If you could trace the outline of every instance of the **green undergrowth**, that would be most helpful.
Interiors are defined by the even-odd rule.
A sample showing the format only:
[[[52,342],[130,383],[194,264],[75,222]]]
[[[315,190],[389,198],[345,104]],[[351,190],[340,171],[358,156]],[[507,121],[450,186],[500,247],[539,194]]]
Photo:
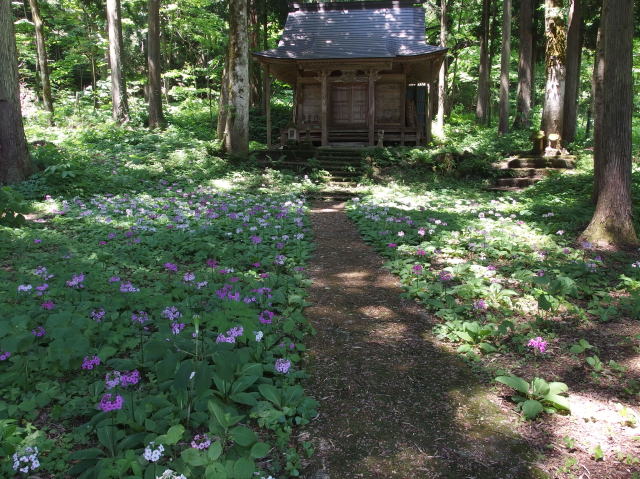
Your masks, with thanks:
[[[521,193],[498,195],[484,191],[468,182],[456,182],[436,177],[427,183],[374,187],[369,195],[362,195],[349,203],[348,211],[364,238],[388,259],[388,267],[399,276],[406,289],[406,295],[419,301],[438,319],[434,332],[442,339],[455,345],[458,353],[471,360],[491,361],[492,355],[508,355],[525,360],[539,356],[551,356],[560,362],[574,342],[563,336],[567,331],[588,323],[597,329],[602,324],[623,318],[640,319],[640,264],[634,254],[597,252],[588,244],[576,244],[576,238],[589,221],[593,208],[589,201],[592,178],[587,172],[548,179]],[[539,409],[542,388],[521,392],[529,402],[525,415],[532,418],[544,409]],[[640,191],[635,173],[634,196],[637,202]],[[543,377],[537,381],[562,379]],[[522,384],[535,379],[528,376]],[[560,400],[565,410],[569,404]]]

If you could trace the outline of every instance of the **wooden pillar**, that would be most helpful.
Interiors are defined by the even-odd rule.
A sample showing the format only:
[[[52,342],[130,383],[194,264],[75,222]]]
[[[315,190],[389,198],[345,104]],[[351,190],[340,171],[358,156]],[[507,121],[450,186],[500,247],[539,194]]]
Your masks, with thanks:
[[[405,142],[406,113],[406,100],[407,78],[406,74],[407,73],[403,74],[401,92],[400,118],[401,138],[401,146],[404,146]]]
[[[437,101],[437,83],[431,82],[426,84],[425,89],[425,103],[426,101],[425,110],[425,142],[428,146],[432,141],[432,121],[434,105]]]
[[[375,80],[376,70],[369,70],[368,83],[368,140],[369,146],[374,146],[375,136]]]
[[[328,120],[327,116],[328,106],[328,73],[325,69],[320,72],[321,90],[321,146],[328,146]]]
[[[267,148],[271,148],[272,144],[272,129],[271,110],[271,106],[270,102],[271,98],[271,87],[270,68],[269,64],[265,64],[264,69],[264,86],[265,106],[266,122],[267,144]]]

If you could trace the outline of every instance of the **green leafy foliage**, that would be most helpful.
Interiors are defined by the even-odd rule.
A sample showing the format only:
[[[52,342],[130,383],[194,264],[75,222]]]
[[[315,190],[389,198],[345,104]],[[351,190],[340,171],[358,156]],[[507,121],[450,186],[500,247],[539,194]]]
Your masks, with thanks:
[[[529,383],[523,379],[512,375],[510,376],[497,376],[495,380],[515,390],[518,394],[512,396],[512,400],[516,402],[523,415],[527,419],[534,419],[542,412],[552,413],[559,410],[564,411],[570,411],[570,406],[568,400],[563,394],[567,392],[568,388],[566,384],[559,382],[548,382],[541,378],[535,378]]]

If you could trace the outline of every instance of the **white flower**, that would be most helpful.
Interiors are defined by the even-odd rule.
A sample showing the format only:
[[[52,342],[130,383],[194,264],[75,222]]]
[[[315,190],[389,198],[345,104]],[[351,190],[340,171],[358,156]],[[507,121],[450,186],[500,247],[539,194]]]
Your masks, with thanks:
[[[262,339],[264,335],[265,334],[261,331],[254,331],[255,337],[256,342],[260,342]]]
[[[160,459],[163,454],[164,447],[161,443],[155,450],[154,448],[155,442],[151,441],[145,448],[143,455],[144,459],[151,462],[156,462]]]

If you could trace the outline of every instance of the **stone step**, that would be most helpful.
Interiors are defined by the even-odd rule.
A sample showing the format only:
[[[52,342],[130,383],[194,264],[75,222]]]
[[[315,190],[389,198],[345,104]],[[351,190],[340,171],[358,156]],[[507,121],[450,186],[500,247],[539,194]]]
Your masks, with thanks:
[[[499,178],[496,180],[495,185],[497,187],[503,187],[522,188],[530,186],[542,180],[544,178],[539,176],[532,177],[525,177]]]
[[[553,172],[560,172],[566,170],[561,168],[505,168],[500,170],[500,174],[504,177],[514,177],[518,178],[535,177],[547,176]]]
[[[532,157],[530,158],[515,158],[508,160],[507,165],[508,168],[548,168],[571,169],[575,168],[575,159],[558,158]]]

